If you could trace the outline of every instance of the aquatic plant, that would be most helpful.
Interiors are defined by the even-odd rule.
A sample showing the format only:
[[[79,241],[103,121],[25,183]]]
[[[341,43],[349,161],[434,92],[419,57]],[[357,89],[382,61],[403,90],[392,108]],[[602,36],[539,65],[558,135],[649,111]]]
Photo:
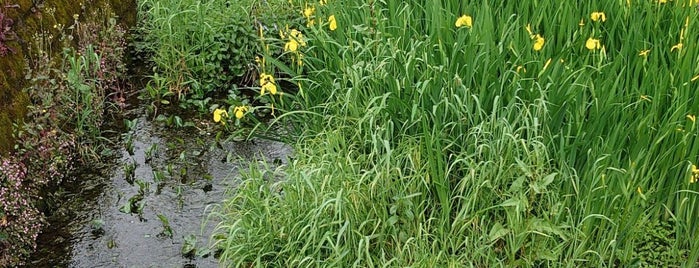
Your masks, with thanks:
[[[168,219],[165,215],[161,214],[158,214],[157,216],[160,221],[161,221],[163,229],[158,235],[160,238],[160,236],[165,237],[172,239],[173,235],[173,231]]]

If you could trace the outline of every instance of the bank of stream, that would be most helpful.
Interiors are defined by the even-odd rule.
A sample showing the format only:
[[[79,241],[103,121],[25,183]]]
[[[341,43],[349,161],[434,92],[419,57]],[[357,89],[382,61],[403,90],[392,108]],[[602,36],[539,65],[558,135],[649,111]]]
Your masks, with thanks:
[[[121,131],[118,146],[114,146],[114,159],[105,165],[80,167],[80,171],[60,193],[64,201],[48,215],[48,225],[39,237],[37,250],[29,264],[33,267],[218,267],[213,253],[206,250],[209,238],[215,226],[215,221],[205,221],[208,214],[207,208],[220,202],[226,197],[225,192],[235,189],[238,182],[237,173],[251,161],[267,161],[271,163],[284,164],[292,149],[282,143],[264,140],[217,142],[208,122],[195,120],[187,127],[167,127],[145,115],[143,103],[125,113],[127,129]]]

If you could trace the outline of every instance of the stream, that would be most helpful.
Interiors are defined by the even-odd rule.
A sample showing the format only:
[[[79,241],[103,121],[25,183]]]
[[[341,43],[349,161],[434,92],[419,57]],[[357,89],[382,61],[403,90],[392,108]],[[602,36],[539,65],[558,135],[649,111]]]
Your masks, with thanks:
[[[127,125],[131,124],[130,128],[122,131],[119,145],[114,147],[114,159],[104,166],[82,167],[76,176],[65,187],[60,189],[61,203],[47,215],[48,221],[43,233],[39,236],[37,250],[27,264],[32,267],[218,267],[214,252],[207,251],[209,239],[217,220],[206,221],[211,205],[216,205],[226,198],[226,192],[234,189],[239,182],[238,172],[245,169],[250,161],[266,161],[270,163],[284,164],[291,153],[290,147],[282,143],[265,140],[215,142],[215,134],[205,126],[213,122],[193,122],[195,126],[183,127],[168,127],[144,115],[144,108],[142,103],[138,108],[126,112]]]

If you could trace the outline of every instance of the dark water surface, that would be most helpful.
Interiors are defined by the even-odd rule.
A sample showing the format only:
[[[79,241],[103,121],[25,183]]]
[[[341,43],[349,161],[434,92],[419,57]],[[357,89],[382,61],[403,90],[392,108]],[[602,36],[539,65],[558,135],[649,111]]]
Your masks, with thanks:
[[[282,143],[263,140],[216,143],[212,132],[206,129],[206,123],[194,122],[197,127],[175,128],[166,128],[146,117],[135,115],[137,123],[131,131],[121,134],[124,138],[116,152],[117,160],[103,167],[85,168],[61,194],[62,199],[66,201],[50,212],[48,226],[39,238],[37,251],[29,262],[30,267],[218,267],[213,253],[205,255],[211,232],[215,227],[216,220],[204,221],[208,214],[207,206],[218,204],[226,197],[225,193],[235,188],[238,182],[236,178],[240,169],[245,169],[248,162],[265,160],[271,163],[285,163],[292,150]],[[181,249],[187,244],[185,237],[192,241],[195,236],[199,255],[184,257]],[[122,207],[134,196],[143,198],[130,207],[136,211],[124,214]],[[164,216],[169,222],[173,234],[171,239],[158,215]],[[123,167],[135,163],[133,184],[128,182],[128,169]],[[125,145],[129,135],[132,139],[133,155],[128,152]],[[149,187],[142,189],[136,181]],[[136,212],[139,206],[143,206],[140,214]]]

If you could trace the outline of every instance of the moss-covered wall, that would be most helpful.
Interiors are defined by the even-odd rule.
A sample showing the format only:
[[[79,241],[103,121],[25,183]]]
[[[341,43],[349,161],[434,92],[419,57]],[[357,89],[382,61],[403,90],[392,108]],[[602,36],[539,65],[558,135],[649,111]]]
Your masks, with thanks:
[[[5,43],[16,52],[0,58],[0,102],[0,154],[6,153],[13,148],[12,133],[12,124],[23,122],[29,100],[22,89],[26,86],[25,75],[26,61],[31,55],[32,36],[41,31],[48,31],[56,35],[52,26],[56,23],[67,25],[72,23],[74,13],[82,16],[92,13],[93,9],[102,9],[109,4],[114,12],[119,18],[121,24],[130,27],[134,25],[136,20],[136,0],[9,0],[0,0],[0,6],[17,6],[8,8],[3,8],[3,12],[14,21],[12,29],[18,37]],[[45,12],[49,9],[55,9],[51,18]],[[55,48],[51,51],[60,52],[61,48]]]

